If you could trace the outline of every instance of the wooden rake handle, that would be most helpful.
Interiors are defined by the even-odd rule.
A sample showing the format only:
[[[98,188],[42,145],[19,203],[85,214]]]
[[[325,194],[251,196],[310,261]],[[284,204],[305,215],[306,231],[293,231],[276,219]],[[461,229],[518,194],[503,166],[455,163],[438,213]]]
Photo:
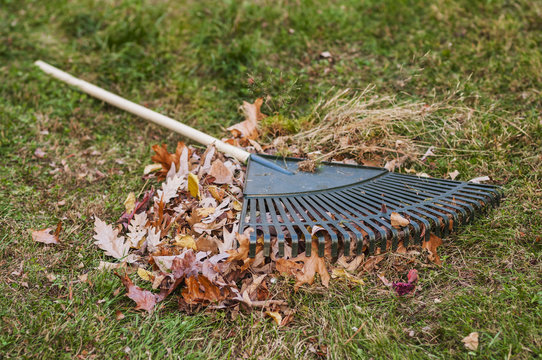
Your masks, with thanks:
[[[248,152],[236,147],[223,142],[213,137],[166,116],[158,113],[147,108],[132,102],[92,84],[77,78],[38,59],[35,63],[40,69],[51,76],[77,88],[85,93],[101,100],[109,104],[174,131],[196,142],[207,146],[212,144],[220,151],[235,158],[241,162],[246,163],[250,155]]]

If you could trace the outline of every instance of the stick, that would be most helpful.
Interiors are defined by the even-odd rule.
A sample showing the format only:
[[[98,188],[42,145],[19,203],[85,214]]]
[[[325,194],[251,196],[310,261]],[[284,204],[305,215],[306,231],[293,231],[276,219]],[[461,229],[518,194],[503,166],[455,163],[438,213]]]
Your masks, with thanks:
[[[213,137],[179,122],[173,119],[132,102],[85,81],[74,77],[67,73],[40,60],[34,62],[40,69],[51,76],[77,88],[85,93],[101,100],[111,105],[124,110],[142,118],[148,120],[165,127],[203,145],[214,145],[220,151],[231,156],[244,163],[248,160],[250,153],[231,145],[225,143]]]

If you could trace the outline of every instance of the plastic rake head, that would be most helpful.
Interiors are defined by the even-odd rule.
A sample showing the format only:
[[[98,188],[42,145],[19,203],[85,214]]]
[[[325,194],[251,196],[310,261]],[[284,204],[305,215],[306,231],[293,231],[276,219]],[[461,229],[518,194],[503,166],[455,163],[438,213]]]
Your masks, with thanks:
[[[378,246],[385,252],[391,240],[391,250],[396,250],[401,239],[406,247],[411,240],[419,244],[423,239],[428,241],[431,231],[438,236],[445,236],[461,224],[468,223],[491,206],[497,206],[502,196],[499,188],[494,186],[392,173],[384,169],[335,163],[323,163],[315,174],[297,171],[298,159],[263,156],[284,168],[294,171],[295,175],[289,175],[270,169],[255,162],[249,162],[244,193],[244,200],[239,231],[243,232],[248,228],[254,229],[250,234],[250,256],[255,257],[258,238],[263,238],[264,257],[270,255],[272,237],[277,239],[279,257],[284,256],[285,241],[291,246],[293,256],[304,250],[307,256],[311,255],[312,241],[318,241],[318,256],[324,256],[326,241],[330,242],[331,256],[338,257],[340,248],[347,257],[353,251],[359,255],[366,249],[372,254]],[[391,225],[392,211],[411,221],[408,225],[399,229]],[[317,226],[323,228],[313,236],[310,231]]]

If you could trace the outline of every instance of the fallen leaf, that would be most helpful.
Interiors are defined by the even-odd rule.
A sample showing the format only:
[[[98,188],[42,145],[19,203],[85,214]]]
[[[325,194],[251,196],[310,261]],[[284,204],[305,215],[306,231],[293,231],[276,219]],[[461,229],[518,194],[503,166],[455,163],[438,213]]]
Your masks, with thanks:
[[[481,184],[483,182],[490,181],[490,178],[487,176],[480,176],[482,177],[477,177],[470,180],[468,182],[476,184]]]
[[[175,238],[175,245],[179,247],[189,249],[198,250],[196,243],[194,239],[191,235],[177,235]]]
[[[125,209],[126,213],[132,213],[135,207],[135,204],[136,200],[134,192],[130,192],[125,201],[124,202]]]
[[[282,322],[282,315],[278,312],[270,311],[266,311],[265,314],[272,318],[276,325],[280,326]]]
[[[233,182],[233,175],[231,171],[217,158],[212,164],[210,169],[209,174],[215,178],[214,183],[219,184],[229,184]]]
[[[151,173],[159,170],[162,169],[162,165],[160,164],[156,164],[156,163],[154,164],[150,164],[146,166],[145,167],[143,173],[145,175],[147,175]]]
[[[407,277],[409,283],[416,283],[418,279],[418,271],[415,269],[411,269],[408,274]]]
[[[197,277],[195,276],[188,277],[185,281],[186,285],[183,289],[181,294],[183,298],[187,304],[191,304],[209,302],[217,302],[223,298],[218,287],[210,282],[206,277],[202,275],[198,275]]]
[[[114,230],[112,226],[108,225],[97,217],[95,217],[95,225],[94,229],[96,233],[93,237],[96,241],[93,243],[106,252],[106,255],[111,256],[117,259],[120,259],[128,255],[130,247],[129,241],[125,242],[123,236],[118,237],[119,230]]]
[[[436,154],[432,151],[436,149],[436,147],[434,146],[430,146],[424,155],[422,156],[421,161],[425,161],[429,156],[433,156]]]
[[[320,53],[320,57],[325,58],[325,59],[332,58],[332,56],[330,52],[329,51],[325,51]]]
[[[157,145],[152,146],[152,148],[156,154],[151,157],[151,160],[162,165],[162,170],[156,175],[161,179],[165,178],[167,174],[170,169],[172,164],[175,164],[176,168],[179,169],[185,164],[181,164],[181,156],[186,149],[187,149],[183,142],[178,142],[175,153],[171,154],[167,151],[167,147],[166,144],[162,144],[161,146]]]
[[[146,281],[152,281],[154,277],[153,273],[140,267],[139,267],[137,271],[138,276],[143,280]]]
[[[458,170],[454,170],[454,171],[448,174],[451,179],[451,180],[455,180],[456,177],[460,174]]]
[[[119,310],[117,310],[116,313],[115,317],[117,321],[118,319],[119,321],[125,318],[125,315]]]
[[[199,181],[196,175],[192,173],[188,173],[188,189],[191,195],[195,198],[200,199],[201,197],[200,191],[199,188]]]
[[[389,171],[392,172],[396,169],[401,167],[409,158],[409,156],[407,155],[405,155],[387,162],[386,163],[384,167],[384,168]]]
[[[209,185],[207,189],[211,194],[212,197],[219,202],[223,202],[222,201],[225,195],[225,191],[223,189],[219,188],[215,185]]]
[[[32,231],[32,237],[34,241],[43,243],[48,244],[59,244],[59,240],[57,235],[55,234],[51,234],[52,228],[48,228],[44,229],[35,231]]]
[[[439,256],[437,252],[437,248],[441,245],[442,245],[442,239],[431,233],[430,236],[430,240],[428,241],[423,241],[422,248],[427,250],[429,253],[428,259],[438,265],[441,265],[442,263]]]
[[[410,221],[402,216],[398,213],[396,212],[392,212],[390,216],[392,226],[397,229],[400,229],[406,226],[410,223]]]
[[[148,312],[152,312],[157,302],[156,296],[151,292],[147,290],[144,290],[133,284],[131,280],[126,274],[123,276],[116,274],[120,278],[122,282],[125,286],[127,291],[127,296],[131,299],[136,302],[136,310],[142,309]]]
[[[468,336],[462,339],[462,343],[463,342],[465,347],[469,350],[475,351],[478,349],[479,341],[479,336],[478,332],[471,332]]]
[[[346,279],[352,282],[362,285],[364,284],[364,281],[355,277],[343,269],[341,268],[334,268],[332,271],[331,277],[334,278],[341,278]]]
[[[43,158],[47,155],[46,154],[41,148],[37,148],[34,153],[34,157],[35,156],[38,158]]]
[[[257,98],[253,105],[245,101],[241,107],[241,109],[245,116],[245,120],[226,129],[229,131],[236,137],[248,138],[254,140],[258,138],[258,133],[257,126],[259,121],[266,117],[266,115],[262,114],[260,110],[263,100],[262,98]]]
[[[297,291],[303,284],[307,284],[311,285],[314,281],[315,275],[317,272],[320,276],[322,283],[325,287],[329,287],[330,276],[326,266],[324,258],[318,257],[318,248],[317,241],[311,241],[312,247],[311,256],[307,257],[304,253],[293,259],[286,261],[292,261],[296,262],[299,261],[303,262],[303,267],[302,271],[296,273],[296,282],[294,285],[294,290]]]

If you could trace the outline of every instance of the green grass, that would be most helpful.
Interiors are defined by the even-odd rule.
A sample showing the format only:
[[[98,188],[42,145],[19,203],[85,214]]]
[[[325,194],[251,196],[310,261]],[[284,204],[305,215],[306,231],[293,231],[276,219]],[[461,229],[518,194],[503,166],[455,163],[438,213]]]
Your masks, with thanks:
[[[0,346],[1,358],[150,358],[315,358],[320,357],[373,359],[440,358],[528,359],[542,355],[542,297],[541,284],[542,186],[542,21],[542,5],[536,1],[247,1],[34,1],[0,0]],[[127,192],[143,188],[142,169],[150,160],[150,145],[161,142],[175,143],[180,137],[107,106],[45,76],[31,64],[38,58],[203,130],[221,136],[225,127],[242,119],[237,110],[242,101],[265,97],[263,112],[273,116],[286,130],[297,131],[318,101],[343,88],[362,89],[373,83],[377,94],[395,94],[399,100],[433,102],[451,97],[454,104],[474,110],[456,130],[438,138],[414,133],[408,136],[442,148],[432,162],[416,168],[437,177],[458,168],[461,181],[485,174],[504,187],[506,197],[501,207],[444,241],[442,268],[420,268],[420,288],[413,298],[397,298],[386,291],[375,275],[365,275],[366,285],[351,287],[333,281],[328,292],[314,286],[289,295],[290,305],[297,310],[293,323],[279,330],[259,313],[241,312],[235,319],[221,311],[189,315],[178,312],[173,298],[149,316],[132,310],[133,304],[118,289],[121,285],[115,275],[93,271],[104,255],[92,245],[92,214],[111,221],[120,215]],[[33,243],[27,230],[54,226],[61,219],[64,225],[59,247]],[[480,346],[477,352],[467,352],[460,340],[474,330],[480,333]],[[48,153],[43,160],[32,156],[38,147]],[[319,58],[322,51],[331,51],[333,62]],[[80,283],[77,278],[88,271],[90,282]],[[287,291],[285,279],[276,284],[278,291]],[[114,318],[118,309],[126,316],[121,321]],[[96,169],[107,176],[96,181]],[[349,342],[345,343],[360,326],[362,330]],[[50,172],[66,165],[70,171]],[[54,281],[47,280],[47,273],[57,275]]]

